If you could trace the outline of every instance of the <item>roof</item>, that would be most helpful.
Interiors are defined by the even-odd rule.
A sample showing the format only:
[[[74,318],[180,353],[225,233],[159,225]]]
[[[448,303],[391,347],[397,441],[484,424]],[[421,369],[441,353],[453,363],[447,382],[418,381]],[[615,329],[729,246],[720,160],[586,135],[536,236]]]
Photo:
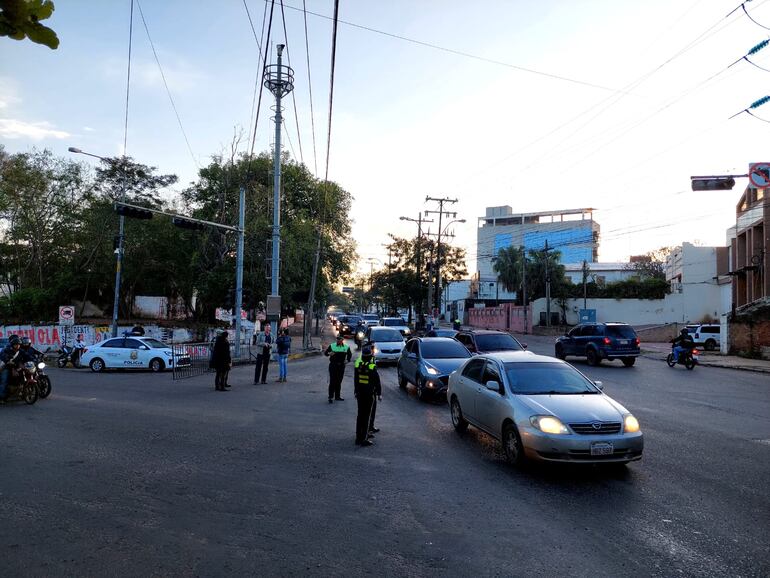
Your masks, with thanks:
[[[492,358],[501,362],[528,362],[567,363],[551,356],[540,355],[527,351],[501,351],[482,354],[476,357]]]
[[[490,334],[504,334],[509,335],[507,332],[499,330],[475,329],[469,329],[467,330],[461,330],[460,333],[469,333],[477,335]]]

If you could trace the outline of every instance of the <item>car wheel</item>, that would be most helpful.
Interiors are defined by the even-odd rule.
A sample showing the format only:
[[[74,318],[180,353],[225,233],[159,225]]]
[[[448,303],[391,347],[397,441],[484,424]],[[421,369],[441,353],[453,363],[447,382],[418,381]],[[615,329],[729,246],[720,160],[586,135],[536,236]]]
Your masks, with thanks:
[[[453,397],[450,406],[452,423],[455,429],[458,433],[462,433],[466,431],[468,427],[468,422],[464,419],[461,408],[459,402],[456,397]]]
[[[708,339],[704,344],[705,349],[708,351],[712,351],[716,349],[716,341],[712,339]]]
[[[666,361],[669,366],[673,368],[676,364],[672,353],[669,353],[666,359]]]
[[[421,401],[425,401],[426,397],[426,396],[422,381],[418,378],[417,380],[416,378],[416,390],[417,398]]]
[[[637,358],[631,357],[624,357],[626,358],[622,358],[622,362],[625,367],[632,367],[635,363],[635,359]]]
[[[401,389],[405,389],[407,386],[408,382],[401,372],[400,369],[397,369],[398,383],[398,384]]]
[[[587,352],[587,361],[588,365],[593,366],[597,366],[600,364],[601,360],[595,349],[589,349]]]
[[[565,352],[564,354],[563,346],[559,344],[558,343],[555,347],[555,357],[563,361],[566,357]]]
[[[104,361],[99,358],[94,358],[89,364],[90,370],[96,373],[102,372],[105,368]]]
[[[154,372],[161,372],[165,369],[165,365],[163,361],[159,358],[155,358],[150,361],[149,368]]]
[[[511,464],[517,466],[521,465],[525,459],[524,452],[520,437],[515,427],[511,422],[504,425],[502,433],[502,441],[507,461]]]

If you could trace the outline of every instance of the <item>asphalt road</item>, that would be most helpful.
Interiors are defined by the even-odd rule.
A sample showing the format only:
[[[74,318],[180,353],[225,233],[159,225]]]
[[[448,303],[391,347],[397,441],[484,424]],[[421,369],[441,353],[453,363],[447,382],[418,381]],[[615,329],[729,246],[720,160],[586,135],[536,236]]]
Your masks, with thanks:
[[[574,363],[638,416],[645,434],[645,458],[623,470],[592,467],[532,467],[519,471],[508,466],[496,441],[472,429],[462,437],[453,431],[447,405],[419,403],[411,386],[406,393],[398,389],[394,368],[383,369],[384,399],[378,409],[376,446],[355,447],[351,367],[342,387],[346,402],[326,403],[326,362],[322,357],[289,363],[289,383],[251,386],[252,368],[237,368],[231,373],[232,392],[213,392],[213,375],[173,383],[170,375],[113,373],[100,376],[87,371],[53,370],[54,394],[33,406],[0,406],[4,442],[0,449],[0,576],[210,576],[214,575],[421,576],[770,576],[770,380],[764,375],[717,368],[670,369],[662,362],[642,358],[629,370],[617,362],[596,368]],[[529,339],[532,351],[551,351],[546,341]]]

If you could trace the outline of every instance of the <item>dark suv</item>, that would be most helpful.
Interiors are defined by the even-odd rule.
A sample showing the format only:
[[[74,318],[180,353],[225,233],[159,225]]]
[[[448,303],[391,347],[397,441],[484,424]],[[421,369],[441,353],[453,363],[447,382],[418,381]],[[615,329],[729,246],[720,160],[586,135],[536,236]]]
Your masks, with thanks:
[[[578,325],[563,336],[558,338],[555,347],[555,358],[564,359],[568,356],[586,357],[588,364],[594,366],[599,364],[604,359],[612,360],[621,359],[626,368],[634,365],[636,357],[640,355],[640,340],[632,327],[623,323],[609,322],[607,323],[587,323]]]
[[[468,330],[459,332],[453,337],[462,343],[470,352],[475,354],[496,352],[501,351],[521,351],[526,349],[526,346],[522,344],[515,338],[506,332],[493,330]]]

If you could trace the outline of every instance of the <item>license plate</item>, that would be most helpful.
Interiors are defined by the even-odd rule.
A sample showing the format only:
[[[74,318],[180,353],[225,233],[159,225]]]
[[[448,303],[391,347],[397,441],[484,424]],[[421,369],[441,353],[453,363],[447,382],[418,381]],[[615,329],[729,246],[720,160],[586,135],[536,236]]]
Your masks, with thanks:
[[[614,451],[614,447],[612,443],[601,442],[591,443],[590,450],[590,454],[593,456],[607,455],[611,455]]]
[[[619,344],[623,345],[627,345],[629,342],[629,340],[619,340]]]

